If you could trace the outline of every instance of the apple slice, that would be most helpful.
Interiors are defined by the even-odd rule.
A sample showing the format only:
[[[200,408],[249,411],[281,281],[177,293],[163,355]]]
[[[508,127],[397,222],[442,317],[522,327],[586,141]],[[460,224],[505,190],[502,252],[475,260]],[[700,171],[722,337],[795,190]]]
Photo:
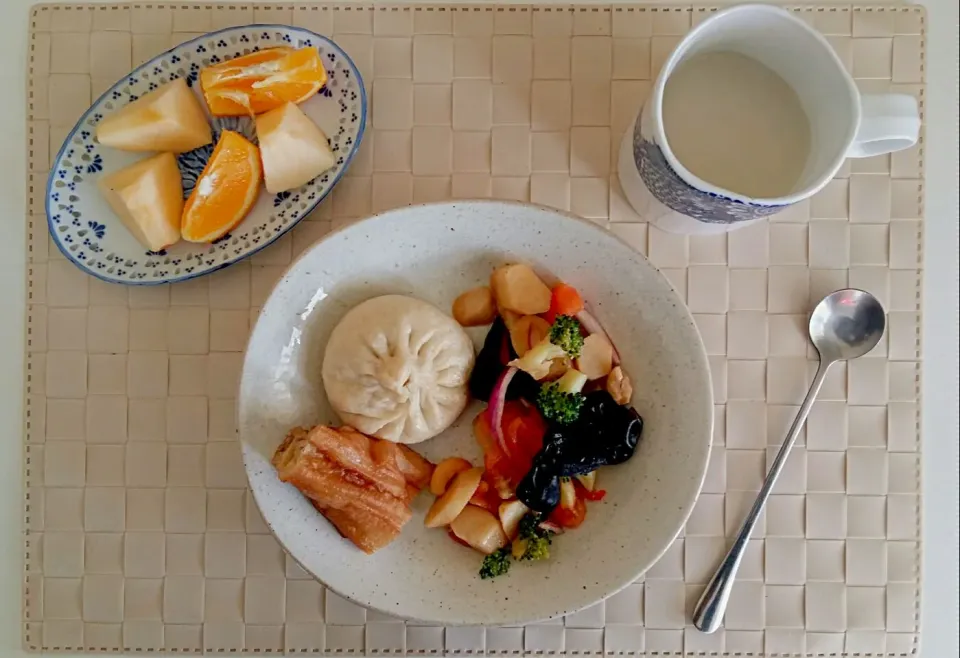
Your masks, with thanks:
[[[180,172],[174,154],[162,153],[141,161],[101,178],[97,186],[113,210],[136,239],[148,250],[158,251],[177,242],[180,238],[180,222],[184,202]]]
[[[274,194],[298,188],[315,178],[336,164],[336,158],[329,146],[327,136],[295,103],[288,103],[256,117],[256,128],[262,158],[266,189],[269,193]]]
[[[162,151],[182,153],[213,143],[212,131],[200,103],[182,78],[165,84],[104,118],[96,128],[96,137],[101,144],[126,151]]]

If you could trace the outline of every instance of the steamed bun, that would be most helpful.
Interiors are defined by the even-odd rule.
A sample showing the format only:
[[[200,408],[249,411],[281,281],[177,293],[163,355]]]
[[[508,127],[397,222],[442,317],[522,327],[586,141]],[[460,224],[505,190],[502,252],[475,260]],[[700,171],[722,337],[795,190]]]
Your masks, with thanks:
[[[334,329],[326,346],[322,369],[322,379],[330,404],[344,422],[366,434],[390,441],[407,444],[417,443],[434,437],[452,424],[464,409],[468,400],[468,381],[475,359],[472,341],[454,320],[432,305],[414,298],[397,295],[389,295],[370,299],[351,309]]]

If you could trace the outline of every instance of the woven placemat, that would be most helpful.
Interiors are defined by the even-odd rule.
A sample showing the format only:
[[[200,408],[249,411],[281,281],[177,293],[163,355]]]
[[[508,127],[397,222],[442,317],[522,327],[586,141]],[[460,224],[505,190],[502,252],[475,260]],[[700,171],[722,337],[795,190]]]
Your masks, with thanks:
[[[688,7],[161,5],[37,6],[32,15],[28,65],[28,291],[26,380],[24,646],[36,651],[302,652],[420,654],[614,654],[664,656],[909,656],[918,651],[920,583],[920,321],[923,148],[851,162],[820,194],[773,219],[726,235],[687,238],[645,225],[623,199],[615,175],[617,145],[665,57],[687,30],[715,9]],[[589,217],[630,242],[664,271],[694,313],[710,357],[716,397],[716,442],[704,491],[682,535],[647,576],[605,602],[552,623],[512,628],[443,628],[403,621],[365,610],[325,590],[296,566],[268,532],[246,488],[234,424],[234,399],[246,335],[274,282],[296,254],[333,228],[382,209],[419,201],[488,196],[538,202]],[[208,30],[255,22],[295,24],[332,36],[357,62],[372,96],[372,121],[359,156],[333,194],[311,217],[261,254],[210,276],[169,287],[121,287],[92,279],[63,259],[48,237],[42,199],[52,154],[94,97],[149,57]],[[761,483],[762,475],[795,412],[815,366],[805,338],[805,313],[824,293],[849,284],[877,293],[889,312],[889,333],[872,355],[833,369],[746,554],[722,631],[704,636],[689,626],[689,612]],[[822,30],[864,91],[902,90],[923,98],[924,16],[920,7],[796,7],[797,15]]]

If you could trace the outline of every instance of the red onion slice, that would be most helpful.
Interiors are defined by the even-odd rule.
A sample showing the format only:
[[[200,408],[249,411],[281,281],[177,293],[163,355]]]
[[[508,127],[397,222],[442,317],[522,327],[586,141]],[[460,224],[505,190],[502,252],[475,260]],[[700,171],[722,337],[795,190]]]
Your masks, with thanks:
[[[516,367],[508,367],[501,375],[495,385],[491,394],[488,410],[490,422],[493,432],[499,446],[508,458],[512,458],[512,454],[506,444],[502,429],[502,421],[508,386],[518,370]]]
[[[599,322],[588,310],[584,309],[575,316],[589,335],[598,334],[604,337],[611,346],[613,352],[612,357],[613,365],[616,366],[620,365],[620,356],[615,345],[607,333]]]

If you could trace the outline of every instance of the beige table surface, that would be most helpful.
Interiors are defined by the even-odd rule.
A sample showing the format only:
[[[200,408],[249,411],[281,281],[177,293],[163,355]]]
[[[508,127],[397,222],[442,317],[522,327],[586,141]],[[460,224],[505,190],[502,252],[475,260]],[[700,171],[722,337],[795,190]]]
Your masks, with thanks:
[[[925,658],[946,658],[960,655],[958,641],[958,456],[958,222],[958,0],[924,0],[928,10],[926,215],[924,330],[923,430],[924,526],[923,631],[920,654]],[[24,656],[20,646],[22,547],[21,522],[22,368],[24,313],[24,200],[25,80],[29,9],[34,0],[0,0],[0,220],[0,407],[0,658]]]

